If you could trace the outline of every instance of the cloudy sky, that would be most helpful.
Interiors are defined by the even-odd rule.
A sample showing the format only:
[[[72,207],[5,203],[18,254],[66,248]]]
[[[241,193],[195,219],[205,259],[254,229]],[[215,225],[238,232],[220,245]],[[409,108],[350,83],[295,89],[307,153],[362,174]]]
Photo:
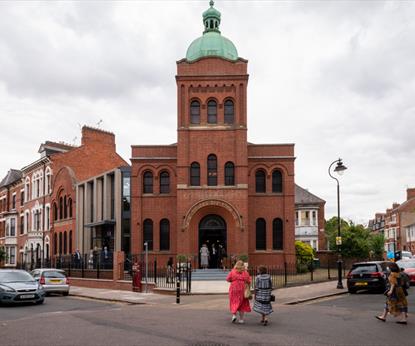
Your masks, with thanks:
[[[342,216],[363,223],[377,211],[383,211],[395,201],[403,202],[406,188],[415,186],[415,1],[223,1],[217,0],[215,5],[222,13],[221,33],[235,42],[240,57],[248,59],[250,76],[248,96],[249,141],[256,143],[296,143],[296,182],[327,201],[326,214],[329,218],[336,213],[336,184],[326,173],[330,163],[341,156],[348,169],[341,178]],[[176,61],[184,57],[188,45],[203,32],[201,13],[208,8],[208,1],[151,1],[86,2],[0,2],[0,173],[3,177],[9,168],[20,168],[37,159],[37,149],[42,141],[51,140],[80,144],[80,124],[95,126],[101,120],[101,128],[115,132],[118,152],[129,161],[131,144],[168,144],[176,141]]]

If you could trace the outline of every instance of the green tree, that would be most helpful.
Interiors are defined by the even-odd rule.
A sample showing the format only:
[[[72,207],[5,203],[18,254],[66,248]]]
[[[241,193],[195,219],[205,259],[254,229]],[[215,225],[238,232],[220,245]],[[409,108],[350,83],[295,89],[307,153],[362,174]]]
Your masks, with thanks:
[[[385,240],[383,234],[371,234],[371,236],[369,242],[370,250],[374,259],[382,259],[384,251],[384,244]]]
[[[338,234],[338,218],[336,217],[332,217],[332,218],[326,221],[325,228],[325,232],[327,240],[329,244],[329,250],[333,250],[337,249],[336,242],[336,238]],[[341,218],[340,219],[340,227],[341,233],[343,236],[343,232],[347,230],[350,226],[348,222]]]
[[[4,247],[0,247],[0,264],[3,261],[5,261],[7,257]]]
[[[365,259],[371,257],[381,258],[383,254],[384,242],[383,235],[373,234],[370,230],[359,224],[355,224],[351,221],[347,222],[341,218],[340,225],[342,241],[341,250],[342,256],[346,258],[360,258]],[[326,236],[329,243],[330,249],[334,250],[337,249],[336,242],[336,238],[338,234],[338,228],[337,217],[334,217],[326,222]]]

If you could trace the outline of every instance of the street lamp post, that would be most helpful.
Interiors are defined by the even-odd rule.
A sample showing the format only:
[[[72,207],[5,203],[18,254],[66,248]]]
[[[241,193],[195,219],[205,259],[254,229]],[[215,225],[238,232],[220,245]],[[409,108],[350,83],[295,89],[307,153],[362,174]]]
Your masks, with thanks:
[[[339,157],[339,159],[332,162],[329,167],[328,172],[329,176],[336,181],[337,185],[337,217],[338,217],[337,221],[338,230],[336,240],[337,249],[338,257],[337,265],[338,271],[338,278],[337,289],[343,289],[342,276],[342,268],[341,245],[341,237],[340,206],[340,195],[339,180],[331,174],[331,169],[334,164],[337,164],[333,171],[340,175],[348,168],[344,166],[342,161]]]

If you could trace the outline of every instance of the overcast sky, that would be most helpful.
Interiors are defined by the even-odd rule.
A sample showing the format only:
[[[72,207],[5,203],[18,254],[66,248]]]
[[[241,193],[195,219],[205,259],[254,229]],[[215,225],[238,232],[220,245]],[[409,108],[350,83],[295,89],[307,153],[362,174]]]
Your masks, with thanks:
[[[215,7],[222,12],[221,34],[232,40],[238,49],[239,56],[249,60],[248,119],[248,140],[255,143],[295,143],[296,167],[296,183],[327,201],[326,217],[336,214],[336,183],[327,174],[328,165],[340,156],[348,169],[341,179],[342,216],[358,222],[366,222],[378,211],[383,211],[395,201],[402,202],[406,197],[406,187],[415,187],[415,129],[415,2],[338,1],[216,1]],[[118,152],[129,162],[131,144],[168,144],[176,142],[176,61],[184,57],[191,42],[203,33],[202,12],[208,8],[208,1],[152,1],[123,2],[0,2],[0,175],[4,176],[9,168],[21,168],[38,158],[37,148],[45,139],[80,144],[80,123],[94,126],[101,120],[100,128],[115,132]]]

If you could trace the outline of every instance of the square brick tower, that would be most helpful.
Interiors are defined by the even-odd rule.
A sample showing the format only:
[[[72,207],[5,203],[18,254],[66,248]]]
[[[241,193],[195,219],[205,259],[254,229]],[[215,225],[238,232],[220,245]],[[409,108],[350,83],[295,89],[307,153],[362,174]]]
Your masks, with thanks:
[[[204,34],[192,42],[187,51],[186,58],[177,62],[178,128],[178,140],[176,144],[165,146],[132,146],[132,251],[138,253],[144,250],[143,244],[147,242],[150,252],[162,262],[178,254],[184,254],[193,258],[196,266],[199,262],[199,249],[205,243],[212,254],[221,246],[225,248],[228,256],[248,255],[250,264],[277,264],[294,261],[294,144],[277,144],[255,145],[247,142],[247,60],[240,58],[233,43],[219,32],[221,14],[213,6],[212,0],[209,9],[203,13]],[[209,267],[216,267],[216,261],[211,261]]]

